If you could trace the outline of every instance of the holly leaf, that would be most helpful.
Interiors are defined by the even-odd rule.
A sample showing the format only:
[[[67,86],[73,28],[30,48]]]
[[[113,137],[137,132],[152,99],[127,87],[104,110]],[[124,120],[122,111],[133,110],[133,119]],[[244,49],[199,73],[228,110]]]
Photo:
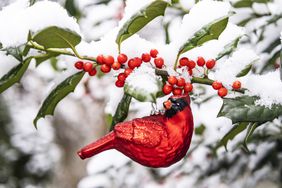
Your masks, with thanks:
[[[263,3],[265,4],[271,1],[272,0],[240,0],[233,4],[233,7],[238,8],[242,8],[253,7],[251,6],[255,3]]]
[[[179,53],[180,54],[184,53],[190,50],[203,44],[204,43],[214,39],[218,39],[218,38],[220,35],[225,29],[227,25],[228,21],[230,15],[229,15],[218,19],[205,26],[196,32],[195,33],[192,38],[188,39],[188,41],[180,48]]]
[[[60,54],[54,53],[49,52],[45,54],[41,54],[35,57],[34,57],[36,61],[36,68],[38,66],[43,62],[53,57],[55,57],[59,55]]]
[[[255,130],[260,124],[256,123],[252,123],[248,125],[248,127],[246,135],[244,139],[243,146],[246,151],[249,152],[249,150],[247,146],[247,144],[249,139],[253,134]]]
[[[238,135],[240,133],[246,129],[249,123],[245,122],[243,122],[241,123],[235,124],[224,136],[217,145],[216,148],[218,148],[222,146],[224,146],[224,147],[227,152],[227,146],[228,142]]]
[[[6,53],[6,55],[10,55],[12,56],[20,62],[23,62],[23,58],[22,53],[20,49],[20,47],[7,47],[9,48],[5,48],[0,51],[5,51]]]
[[[238,37],[234,40],[232,41],[228,44],[224,46],[224,50],[218,54],[217,58],[215,59],[218,60],[227,55],[230,55],[237,47],[240,40],[242,36],[240,36]]]
[[[78,44],[80,43],[81,39],[81,38],[76,32],[66,29],[60,28],[55,26],[51,26],[40,31],[36,34],[33,36],[32,40],[40,45],[44,46],[46,48],[73,48]]]
[[[240,96],[242,97],[231,98],[227,98],[223,99],[223,104],[218,115],[218,117],[219,117],[223,116],[231,119],[233,124],[243,122],[256,122],[260,123],[274,120],[276,118],[282,115],[282,105],[273,104],[271,108],[265,107],[266,106],[255,105],[255,101],[259,99],[258,97],[244,96]]]
[[[20,81],[23,75],[27,69],[29,65],[31,60],[32,60],[32,57],[29,57],[22,62],[24,63],[19,63],[18,65],[13,68],[6,74],[0,79],[0,93],[1,93],[16,83]]]
[[[128,38],[139,31],[140,30],[151,21],[155,18],[159,16],[163,16],[166,8],[168,4],[166,1],[160,0],[156,0],[135,14],[126,22],[124,24],[119,31],[118,36],[117,34],[116,42],[120,48],[121,43]]]
[[[35,127],[37,128],[37,122],[40,118],[44,118],[47,115],[53,115],[54,113],[54,111],[58,103],[70,93],[73,92],[80,81],[83,77],[85,73],[83,72],[79,72],[69,77],[62,82],[53,90],[51,92],[48,96],[44,101],[36,117],[33,122]]]
[[[252,68],[252,63],[251,63],[248,65],[235,76],[237,77],[242,77],[247,75]]]
[[[119,123],[124,121],[127,118],[130,104],[131,102],[132,97],[129,95],[125,93],[124,93],[123,97],[119,103],[114,116],[112,118],[111,129],[109,130],[113,130],[114,126]]]

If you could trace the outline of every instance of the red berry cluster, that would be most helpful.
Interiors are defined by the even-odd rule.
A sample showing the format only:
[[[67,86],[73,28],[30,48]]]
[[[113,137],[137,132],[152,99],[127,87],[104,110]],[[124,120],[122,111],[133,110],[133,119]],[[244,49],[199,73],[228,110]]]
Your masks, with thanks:
[[[96,67],[92,64],[94,63],[89,62],[77,61],[74,66],[79,70],[84,70],[86,73],[87,71],[90,76],[95,76],[97,72]]]
[[[118,87],[123,87],[125,83],[125,81],[128,76],[135,68],[140,67],[143,62],[147,63],[151,61],[151,58],[154,58],[154,63],[156,67],[161,69],[163,67],[164,63],[164,59],[160,57],[156,57],[158,56],[158,52],[156,49],[152,49],[149,53],[143,53],[141,57],[136,57],[129,59],[128,59],[127,55],[123,54],[119,54],[116,61],[115,60],[113,56],[109,55],[102,55],[102,54],[97,56],[96,59],[97,64],[95,64],[88,62],[85,63],[81,61],[79,61],[75,63],[75,67],[80,70],[82,70],[82,69],[86,72],[88,72],[90,76],[94,76],[97,72],[96,70],[96,66],[100,66],[100,67],[101,72],[105,73],[110,73],[111,69],[116,70],[120,70],[118,69],[124,68],[124,71],[117,76],[117,80],[114,84]]]
[[[191,83],[187,82],[185,82],[185,79],[181,77],[177,78],[174,76],[169,76],[166,84],[164,85],[162,90],[165,95],[167,95],[171,93],[172,91],[173,95],[182,95],[184,91],[184,94],[186,94],[190,93],[193,89],[193,85]]]
[[[186,57],[182,57],[179,61],[179,67],[187,67],[189,72],[190,77],[193,73],[193,70],[196,66],[197,65],[200,67],[204,67],[204,65],[207,69],[211,69],[215,66],[216,62],[214,59],[209,59],[211,60],[205,61],[206,60],[202,57],[198,57],[197,61],[196,62]]]
[[[223,85],[220,81],[214,81],[212,84],[213,89],[218,90],[218,95],[221,97],[223,97],[227,95],[228,93],[228,91]],[[241,82],[239,81],[234,81],[232,85],[233,90],[239,90],[241,87]]]

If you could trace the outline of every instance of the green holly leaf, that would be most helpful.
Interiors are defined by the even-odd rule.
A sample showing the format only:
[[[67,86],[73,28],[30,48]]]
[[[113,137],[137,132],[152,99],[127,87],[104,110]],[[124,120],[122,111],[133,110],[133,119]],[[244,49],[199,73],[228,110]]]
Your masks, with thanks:
[[[272,0],[240,0],[233,4],[233,7],[238,8],[242,8],[253,7],[251,6],[255,3],[261,3],[265,4],[271,1]]]
[[[53,57],[56,57],[60,54],[54,53],[49,52],[45,54],[41,54],[35,57],[34,57],[36,61],[36,67],[40,65],[41,63]]]
[[[16,83],[20,81],[23,75],[27,69],[29,65],[31,60],[32,60],[32,57],[30,57],[26,59],[21,63],[20,63],[9,71],[8,73],[3,76],[0,80],[0,93],[1,93]]]
[[[240,36],[238,37],[229,43],[230,44],[225,45],[223,51],[219,53],[216,59],[217,60],[218,60],[227,55],[229,55],[234,51],[236,50],[239,42],[242,36]]]
[[[249,139],[253,134],[255,130],[260,124],[256,123],[250,123],[248,126],[247,132],[245,137],[244,139],[243,146],[246,151],[249,152],[249,150],[247,146],[247,144],[249,140]]]
[[[116,41],[116,42],[120,48],[121,43],[128,38],[139,31],[140,30],[151,21],[155,18],[159,16],[163,16],[166,8],[168,4],[166,1],[160,0],[156,0],[135,14],[126,22],[124,24],[121,28],[117,36]]]
[[[251,63],[248,65],[235,76],[237,77],[242,77],[247,75],[252,68],[252,63]]]
[[[123,97],[119,103],[114,116],[112,118],[111,126],[111,130],[113,130],[114,126],[119,123],[124,121],[127,118],[132,97],[129,95],[125,93],[124,93]]]
[[[227,151],[227,146],[228,142],[238,135],[240,133],[246,129],[249,123],[245,122],[243,122],[241,123],[235,124],[224,136],[217,145],[216,148],[218,148],[222,146],[224,146],[226,151]]]
[[[23,57],[20,47],[7,47],[9,48],[5,48],[0,51],[5,51],[6,53],[6,55],[10,55],[12,56],[20,62],[23,62]]]
[[[44,118],[47,115],[53,115],[54,113],[54,111],[58,103],[70,93],[73,92],[80,81],[83,77],[85,73],[82,71],[83,72],[79,72],[69,77],[59,84],[48,96],[44,101],[36,117],[33,122],[35,127],[37,128],[37,122],[40,118]]]
[[[60,28],[55,26],[51,26],[40,31],[36,34],[33,36],[32,40],[40,45],[44,46],[46,48],[73,48],[78,44],[80,43],[81,39],[81,38],[76,32],[66,29]]]
[[[203,134],[206,129],[205,125],[201,124],[201,125],[195,128],[195,134],[198,135],[203,135]]]
[[[274,120],[276,118],[282,115],[282,105],[273,104],[271,108],[270,108],[263,106],[255,105],[255,101],[259,99],[258,97],[244,96],[240,96],[242,97],[231,98],[227,98],[223,99],[223,104],[218,115],[218,117],[219,117],[223,116],[231,119],[233,124],[241,122],[256,122],[260,123]]]
[[[196,47],[200,46],[204,43],[214,39],[218,39],[218,38],[220,35],[225,29],[227,25],[228,21],[230,15],[229,15],[218,19],[205,26],[196,32],[195,33],[184,45],[180,48],[179,53],[180,54],[184,53]]]

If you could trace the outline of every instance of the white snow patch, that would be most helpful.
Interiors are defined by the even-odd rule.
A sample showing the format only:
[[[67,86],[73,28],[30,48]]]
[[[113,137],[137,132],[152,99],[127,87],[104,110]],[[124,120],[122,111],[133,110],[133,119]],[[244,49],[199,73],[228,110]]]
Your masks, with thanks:
[[[248,65],[255,62],[255,61],[259,60],[259,58],[255,52],[253,50],[244,48],[241,48],[236,51],[233,54],[230,58],[226,60],[226,62],[217,63],[216,66],[216,70],[214,73],[210,73],[209,75],[212,79],[220,81],[224,84],[224,86],[230,89],[232,88],[232,83],[237,80],[241,80],[235,76],[238,74]]]
[[[261,98],[255,102],[257,103],[255,104],[266,106],[270,108],[274,104],[278,104],[282,105],[282,83],[280,79],[279,70],[276,71],[267,73],[268,74],[262,75],[250,75],[247,80],[245,84],[248,90],[247,94],[251,96],[258,96]]]
[[[216,1],[206,0],[207,1],[202,1],[198,3],[190,10],[189,14],[185,15],[182,21],[182,24],[176,35],[177,36],[174,41],[171,41],[176,45],[175,46],[179,48],[190,38],[198,31],[203,27],[212,22],[218,19],[228,15],[231,7],[229,3],[225,2],[220,2]]]
[[[145,92],[146,93],[155,93],[159,91],[158,80],[159,79],[155,74],[155,69],[144,63],[143,62],[142,66],[136,69],[130,74],[126,80],[126,85],[127,83],[129,87],[136,88],[137,91],[137,88]]]
[[[56,26],[74,31],[80,33],[79,27],[74,18],[69,17],[67,11],[57,3],[48,1],[41,1],[36,3],[32,6],[28,8],[29,1],[18,0],[18,1],[3,8],[0,12],[0,41],[4,47],[18,46],[23,44],[27,41],[28,31],[36,32],[49,26]]]

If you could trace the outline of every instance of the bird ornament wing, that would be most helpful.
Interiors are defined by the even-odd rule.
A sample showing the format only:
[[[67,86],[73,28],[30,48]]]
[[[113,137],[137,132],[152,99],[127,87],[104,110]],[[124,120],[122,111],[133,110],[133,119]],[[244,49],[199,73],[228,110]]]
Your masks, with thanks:
[[[132,121],[127,122],[119,124],[115,126],[114,130],[116,134],[116,137],[125,141],[131,142],[135,144],[150,148],[158,146],[163,138],[167,137],[167,133],[163,124],[155,119],[149,118],[139,118]]]

